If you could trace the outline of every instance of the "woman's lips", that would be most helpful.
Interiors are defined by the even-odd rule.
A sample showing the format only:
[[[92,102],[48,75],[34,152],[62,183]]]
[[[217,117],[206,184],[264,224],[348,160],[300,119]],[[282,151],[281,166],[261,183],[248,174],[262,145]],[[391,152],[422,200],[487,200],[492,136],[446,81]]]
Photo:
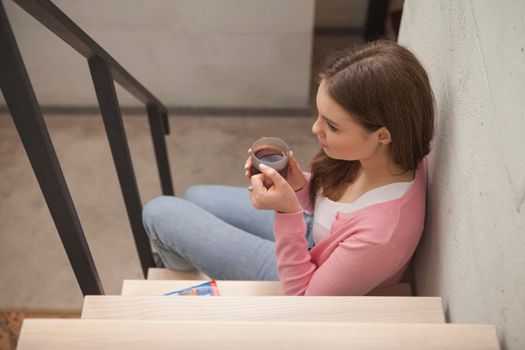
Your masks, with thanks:
[[[326,148],[329,147],[320,141],[319,142],[319,143],[322,148]]]

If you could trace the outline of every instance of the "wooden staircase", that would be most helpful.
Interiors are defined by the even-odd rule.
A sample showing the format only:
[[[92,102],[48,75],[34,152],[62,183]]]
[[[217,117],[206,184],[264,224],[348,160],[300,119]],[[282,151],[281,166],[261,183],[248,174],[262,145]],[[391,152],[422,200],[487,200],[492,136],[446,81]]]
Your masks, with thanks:
[[[207,297],[163,296],[165,293],[198,284],[196,280],[209,278],[199,273],[183,273],[162,269],[150,269],[147,280],[124,280],[121,296],[86,296],[80,319],[25,319],[18,344],[18,349],[174,349],[190,349],[205,348],[222,349],[275,348],[298,349],[340,348],[377,349],[500,349],[494,325],[446,324],[440,297],[412,297],[409,284],[400,284],[378,289],[363,297],[306,297],[284,296],[278,282],[248,281],[216,281],[221,296]]]

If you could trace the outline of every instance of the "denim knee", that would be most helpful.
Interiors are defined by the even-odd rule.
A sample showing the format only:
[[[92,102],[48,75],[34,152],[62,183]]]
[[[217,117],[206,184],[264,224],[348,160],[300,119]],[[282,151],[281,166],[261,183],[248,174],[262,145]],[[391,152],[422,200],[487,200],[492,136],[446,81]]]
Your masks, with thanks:
[[[209,186],[207,185],[195,185],[188,188],[184,195],[184,198],[189,201],[196,204],[209,201]]]
[[[147,234],[154,243],[158,243],[161,240],[156,229],[158,226],[160,221],[164,219],[168,216],[173,214],[174,206],[179,199],[175,197],[169,196],[159,196],[147,202],[143,209],[142,214],[143,225]]]
[[[159,196],[147,202],[142,211],[142,216],[144,224],[148,224],[154,221],[160,217],[163,217],[169,209],[170,204],[175,200],[175,197],[165,196]]]

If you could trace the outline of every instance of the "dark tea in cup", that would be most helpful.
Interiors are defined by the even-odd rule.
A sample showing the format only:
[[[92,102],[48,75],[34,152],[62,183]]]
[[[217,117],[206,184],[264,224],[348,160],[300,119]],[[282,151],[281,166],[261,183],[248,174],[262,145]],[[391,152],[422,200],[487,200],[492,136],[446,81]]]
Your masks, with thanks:
[[[252,163],[251,174],[260,174],[259,165],[263,164],[277,170],[282,177],[286,179],[288,167],[288,159],[289,147],[283,140],[273,137],[263,137],[254,143],[251,148],[251,161]]]

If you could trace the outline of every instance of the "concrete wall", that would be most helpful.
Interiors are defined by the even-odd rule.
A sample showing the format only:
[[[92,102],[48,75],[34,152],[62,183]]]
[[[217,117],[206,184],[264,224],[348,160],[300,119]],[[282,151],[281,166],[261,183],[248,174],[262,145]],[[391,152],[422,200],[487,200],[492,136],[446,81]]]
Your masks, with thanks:
[[[424,236],[416,256],[416,287],[419,295],[442,295],[448,318],[451,322],[496,323],[504,347],[511,349],[525,349],[525,77],[525,2],[508,0],[496,1],[422,1],[408,0],[405,4],[399,41],[414,51],[424,64],[430,74],[437,104],[437,128],[432,152],[428,160],[429,170],[428,216]]]
[[[134,76],[168,106],[233,107],[272,107],[281,108],[306,107],[308,103],[315,0],[150,0],[55,0],[56,4]],[[3,1],[41,105],[97,105],[86,61],[11,1]],[[131,96],[122,91],[119,95],[122,106],[141,105]]]
[[[368,0],[317,0],[315,6],[315,27],[332,28],[359,28],[364,26],[366,19],[366,15],[368,4]]]

